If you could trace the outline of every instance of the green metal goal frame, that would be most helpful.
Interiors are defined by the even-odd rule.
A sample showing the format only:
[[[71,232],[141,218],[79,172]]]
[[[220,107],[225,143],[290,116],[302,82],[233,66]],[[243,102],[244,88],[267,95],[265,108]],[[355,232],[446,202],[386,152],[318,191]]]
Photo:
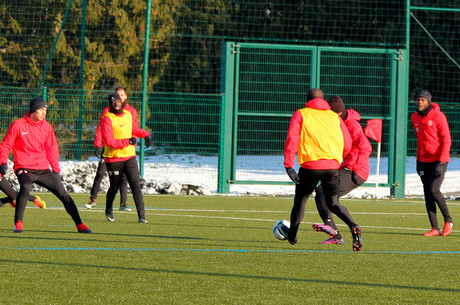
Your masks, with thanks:
[[[238,109],[238,101],[240,62],[240,52],[249,52],[253,49],[304,50],[311,53],[310,84],[305,84],[306,91],[310,88],[321,88],[321,62],[322,54],[326,52],[332,53],[336,52],[388,54],[388,67],[391,71],[389,99],[390,112],[388,116],[363,116],[362,119],[380,119],[389,121],[389,131],[388,156],[389,160],[388,171],[388,183],[379,183],[379,186],[390,187],[391,195],[397,198],[403,198],[405,186],[405,169],[407,138],[406,140],[408,107],[408,55],[405,49],[379,49],[308,46],[225,42],[222,45],[221,93],[225,96],[222,107],[220,153],[219,151],[218,193],[229,193],[231,184],[270,184],[275,185],[292,184],[292,182],[282,181],[262,181],[236,180],[236,169],[238,122],[239,116],[257,116],[290,117],[292,113],[243,112]]]

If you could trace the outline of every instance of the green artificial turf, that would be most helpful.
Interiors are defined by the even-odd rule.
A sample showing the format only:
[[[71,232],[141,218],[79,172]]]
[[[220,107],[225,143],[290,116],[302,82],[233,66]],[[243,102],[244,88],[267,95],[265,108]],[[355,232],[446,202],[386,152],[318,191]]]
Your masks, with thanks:
[[[308,201],[304,220],[298,234],[298,245],[292,246],[286,241],[279,241],[272,235],[272,226],[277,220],[289,218],[293,198],[281,197],[183,196],[145,195],[147,224],[138,224],[136,212],[113,211],[117,221],[108,223],[104,215],[105,197],[100,195],[95,209],[87,210],[82,205],[89,199],[87,194],[71,194],[79,207],[82,220],[93,230],[93,234],[78,234],[70,217],[52,194],[39,194],[48,204],[48,209],[40,210],[30,202],[25,212],[23,234],[12,233],[14,209],[8,206],[0,208],[0,304],[277,304],[281,303],[298,304],[457,304],[460,297],[460,234],[456,227],[449,237],[422,237],[430,228],[424,205],[421,200],[361,200],[343,199],[342,203],[347,206],[355,220],[362,227],[363,249],[360,253],[353,253],[350,233],[340,220],[335,219],[347,243],[343,245],[319,245],[318,242],[328,238],[326,234],[313,231],[310,224],[320,221],[313,198]],[[454,221],[460,221],[460,202],[453,201],[448,204]]]

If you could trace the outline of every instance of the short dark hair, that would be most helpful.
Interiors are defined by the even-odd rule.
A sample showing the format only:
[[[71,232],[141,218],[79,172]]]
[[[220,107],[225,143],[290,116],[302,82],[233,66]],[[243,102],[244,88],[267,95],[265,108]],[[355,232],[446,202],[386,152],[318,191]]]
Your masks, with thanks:
[[[316,88],[314,88],[310,90],[307,95],[307,101],[308,101],[312,100],[316,98],[320,98],[324,99],[324,94],[321,89]]]

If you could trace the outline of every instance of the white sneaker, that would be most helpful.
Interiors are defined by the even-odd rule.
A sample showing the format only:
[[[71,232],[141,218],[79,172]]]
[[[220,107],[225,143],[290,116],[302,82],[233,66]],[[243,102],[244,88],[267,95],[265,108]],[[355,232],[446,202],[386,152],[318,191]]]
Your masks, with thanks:
[[[121,211],[125,211],[130,212],[133,210],[129,208],[125,205],[120,205],[120,206],[119,210]]]
[[[96,206],[96,202],[95,201],[91,201],[87,203],[84,205],[85,208],[90,209]]]

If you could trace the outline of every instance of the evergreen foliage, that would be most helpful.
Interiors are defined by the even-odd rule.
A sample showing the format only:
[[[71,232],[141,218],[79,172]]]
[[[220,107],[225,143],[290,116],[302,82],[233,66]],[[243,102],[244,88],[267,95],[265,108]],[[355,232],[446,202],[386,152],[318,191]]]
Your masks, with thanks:
[[[411,0],[410,46],[406,46],[406,2],[398,0],[381,1],[377,0],[266,1],[262,0],[152,0],[149,49],[147,93],[179,94],[184,98],[192,94],[220,94],[221,46],[222,41],[380,48],[410,48],[409,99],[413,98],[419,89],[428,89],[447,116],[451,127],[454,143],[460,142],[457,97],[460,81],[460,14],[457,0],[432,1],[426,0]],[[131,92],[132,101],[138,103],[143,84],[143,74],[147,0],[2,0],[0,6],[0,87],[5,99],[0,104],[3,118],[16,118],[23,115],[22,109],[27,109],[29,98],[35,95],[45,71],[42,87],[47,86],[50,110],[48,118],[58,123],[57,134],[78,128],[83,143],[72,143],[75,133],[67,136],[72,149],[91,146],[95,124],[105,103],[105,95],[119,85]],[[178,113],[190,113],[199,108],[182,105],[178,99],[168,116],[149,102],[150,110],[157,109],[157,116],[150,112],[158,129],[171,128],[162,122]],[[86,11],[84,41],[84,74],[81,78],[82,12]],[[415,139],[409,128],[408,145],[409,155],[415,151]],[[178,131],[173,142],[180,136],[181,124],[192,116],[174,123],[173,129]],[[202,125],[215,126],[216,122],[206,118]],[[18,93],[9,89],[13,87],[28,89]],[[440,10],[418,9],[413,7],[440,8]],[[458,144],[454,144],[453,152],[458,152]],[[10,121],[1,124],[3,129]],[[81,84],[84,92],[78,91]],[[410,104],[409,113],[414,110]]]
[[[221,42],[230,40],[251,42],[392,48],[405,47],[405,2],[397,0],[381,1],[373,0],[286,1],[270,2],[259,0],[242,0],[222,1],[214,0],[186,1],[164,0],[152,1],[148,81],[148,91],[197,93],[219,93]],[[0,5],[0,86],[37,87],[51,53],[53,44],[62,26],[62,31],[44,83],[60,85],[78,85],[80,76],[82,0],[25,0],[18,2],[14,0],[4,0]],[[146,13],[146,0],[87,0],[84,60],[84,90],[108,90],[121,84],[131,91],[141,91],[142,85]],[[432,43],[424,31],[411,18],[411,76],[410,85],[412,94],[421,87],[437,87],[435,82],[446,81],[446,86],[437,96],[458,90],[459,69],[441,54],[438,46]],[[458,40],[460,28],[458,24],[460,18],[458,12],[414,11],[415,15],[428,27],[450,55],[459,62]],[[427,3],[423,0],[413,0],[410,5],[432,5],[457,9],[458,1],[448,0],[438,4]],[[72,2],[67,20],[63,23],[65,9]],[[421,75],[419,69],[430,70]],[[456,77],[449,77],[439,71],[445,72]]]

